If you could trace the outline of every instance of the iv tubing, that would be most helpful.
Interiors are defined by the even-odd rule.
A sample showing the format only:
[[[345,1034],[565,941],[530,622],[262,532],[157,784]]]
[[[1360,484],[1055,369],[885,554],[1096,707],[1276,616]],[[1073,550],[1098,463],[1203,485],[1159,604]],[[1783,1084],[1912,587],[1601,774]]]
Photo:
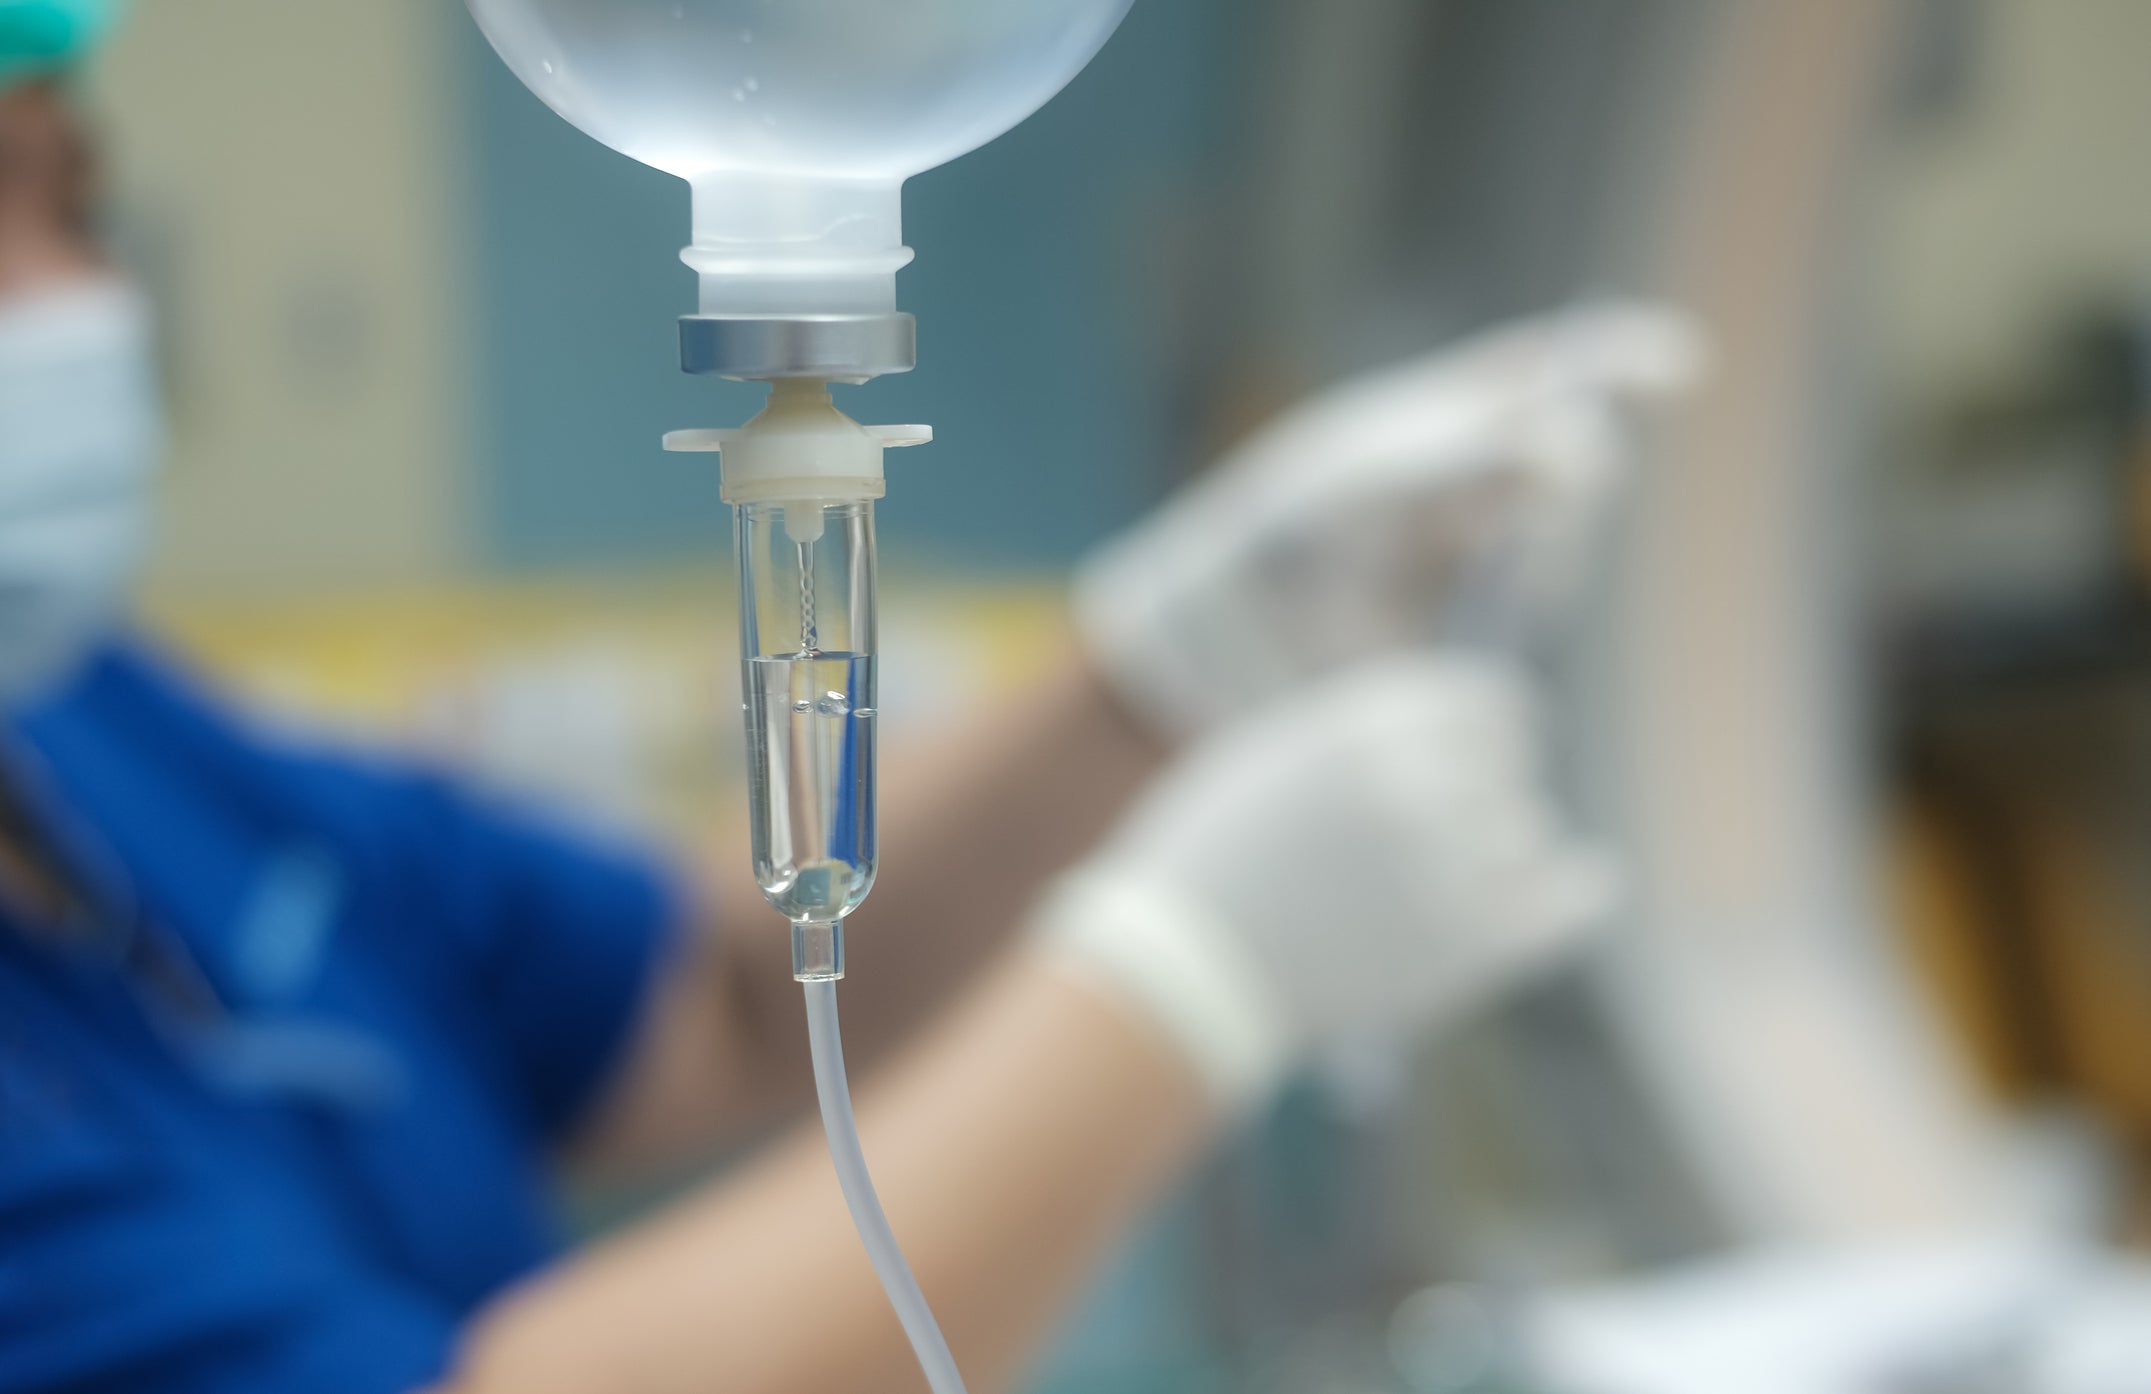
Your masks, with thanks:
[[[849,1093],[843,1057],[834,979],[804,982],[812,1065],[827,1141],[845,1200],[873,1267],[912,1346],[932,1394],[965,1394],[965,1389],[949,1347],[900,1248],[877,1197],[864,1158]]]

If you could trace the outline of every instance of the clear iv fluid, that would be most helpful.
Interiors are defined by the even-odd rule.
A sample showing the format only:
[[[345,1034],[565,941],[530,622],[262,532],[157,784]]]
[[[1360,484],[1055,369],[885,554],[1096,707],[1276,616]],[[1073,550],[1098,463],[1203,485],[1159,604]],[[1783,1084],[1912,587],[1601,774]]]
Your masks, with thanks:
[[[747,729],[750,826],[755,877],[769,903],[794,922],[836,920],[857,907],[871,887],[876,865],[875,575],[871,500],[794,501],[743,504],[735,510],[740,574],[743,703]]]
[[[719,170],[894,183],[957,157],[1010,129],[1049,99],[1087,63],[1119,24],[1130,0],[591,0],[471,0],[471,8],[501,56],[545,103],[596,138],[645,163],[690,179]]]
[[[874,658],[870,655],[810,652],[746,660],[742,676],[746,693],[753,856],[756,878],[770,904],[793,921],[832,921],[856,909],[870,890],[876,870],[875,819],[876,724]]]

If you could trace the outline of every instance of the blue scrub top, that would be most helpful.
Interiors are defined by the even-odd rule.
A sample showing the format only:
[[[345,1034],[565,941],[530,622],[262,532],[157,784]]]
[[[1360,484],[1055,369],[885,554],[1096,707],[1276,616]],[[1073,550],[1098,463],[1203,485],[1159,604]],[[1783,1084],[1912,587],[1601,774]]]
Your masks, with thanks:
[[[583,1113],[620,1056],[675,915],[672,889],[651,866],[483,804],[443,779],[246,730],[169,666],[128,644],[99,655],[67,690],[14,722],[10,768],[40,825],[105,906],[93,934],[55,943],[0,922],[0,1393],[405,1394],[444,1373],[458,1324],[474,1307],[557,1250],[545,1153]]]

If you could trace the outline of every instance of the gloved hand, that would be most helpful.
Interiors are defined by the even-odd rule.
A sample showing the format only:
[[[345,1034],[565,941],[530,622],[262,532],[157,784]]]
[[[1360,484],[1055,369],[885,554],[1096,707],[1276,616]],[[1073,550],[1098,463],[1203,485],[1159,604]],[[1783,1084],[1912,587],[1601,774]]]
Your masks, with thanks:
[[[1478,657],[1396,656],[1354,668],[1204,740],[1182,755],[1093,856],[1049,891],[1033,922],[1044,947],[1067,968],[1151,1018],[1180,1045],[1218,1103],[1228,1110],[1257,1101],[1303,1052],[1332,1041],[1411,1032],[1462,1014],[1574,945],[1612,898],[1609,865],[1566,833],[1543,786],[1530,692],[1508,665]]]
[[[1346,661],[1433,642],[1516,642],[1559,606],[1576,576],[1603,504],[1622,475],[1621,400],[1682,385],[1697,372],[1700,348],[1686,320],[1664,309],[1610,303],[1535,320],[1340,386],[1287,413],[1150,517],[1085,561],[1075,578],[1075,621],[1094,657],[1130,706],[1166,735],[1188,735]]]

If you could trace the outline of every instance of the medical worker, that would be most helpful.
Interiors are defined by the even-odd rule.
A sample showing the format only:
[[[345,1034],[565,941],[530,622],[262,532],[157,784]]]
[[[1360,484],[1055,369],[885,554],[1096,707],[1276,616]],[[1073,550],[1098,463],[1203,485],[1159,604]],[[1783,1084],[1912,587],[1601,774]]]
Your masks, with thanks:
[[[113,22],[101,0],[0,0],[0,1394],[406,1394],[745,1394],[910,1388],[910,1356],[856,1242],[813,1126],[798,989],[738,847],[686,868],[578,839],[429,772],[237,721],[207,685],[122,623],[160,462],[159,377],[145,303],[95,241],[96,163],[68,76]],[[1664,370],[1666,325],[1611,310],[1517,332],[1347,390],[1277,427],[1084,570],[1067,661],[1033,693],[973,720],[960,750],[889,762],[881,885],[857,927],[845,1010],[868,1152],[894,1223],[978,1391],[1009,1387],[1104,1256],[1168,1183],[1315,1046],[1345,1035],[1405,1036],[1476,1006],[1574,941],[1606,898],[1606,874],[1549,809],[1526,685],[1499,660],[1401,652],[1439,632],[1468,593],[1475,627],[1528,628],[1612,465],[1611,396]],[[553,1202],[562,1174],[634,1175],[760,1137],[750,1157],[654,1216],[581,1249],[564,1249]]]

